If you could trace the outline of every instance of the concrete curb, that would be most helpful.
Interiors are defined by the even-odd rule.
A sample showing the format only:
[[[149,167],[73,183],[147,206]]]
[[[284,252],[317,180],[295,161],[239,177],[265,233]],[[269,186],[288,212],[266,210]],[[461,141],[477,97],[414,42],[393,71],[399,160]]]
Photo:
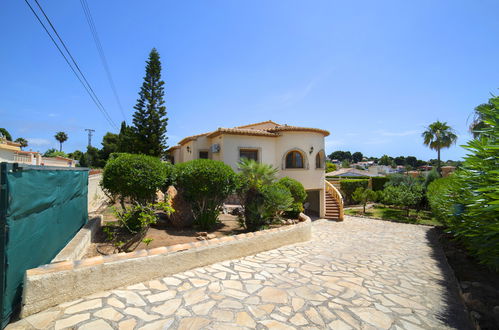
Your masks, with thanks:
[[[45,265],[26,271],[25,276],[21,317],[25,317],[56,305],[92,294],[167,276],[192,269],[227,260],[235,259],[284,246],[290,244],[311,240],[311,219],[307,216],[300,213],[301,223],[257,232],[224,237],[211,240],[176,245],[107,256],[102,256],[74,261],[66,261]]]
[[[71,261],[81,259],[84,255],[88,247],[93,240],[98,230],[102,226],[103,216],[101,215],[97,215],[89,220],[85,226],[80,229],[80,230],[68,244],[59,253],[50,263],[55,263],[65,261]]]

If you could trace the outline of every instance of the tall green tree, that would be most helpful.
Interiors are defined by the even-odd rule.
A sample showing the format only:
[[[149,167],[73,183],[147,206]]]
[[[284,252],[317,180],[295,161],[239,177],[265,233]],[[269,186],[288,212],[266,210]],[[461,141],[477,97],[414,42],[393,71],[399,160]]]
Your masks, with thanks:
[[[354,152],[352,155],[352,159],[354,163],[357,163],[362,161],[363,159],[363,154],[360,152]]]
[[[0,135],[4,137],[5,137],[6,140],[11,141],[12,139],[12,138],[9,132],[4,128],[0,128]]]
[[[28,146],[28,141],[25,139],[21,137],[17,138],[14,142],[16,142],[20,144],[21,149]]]
[[[154,47],[150,52],[146,67],[146,72],[137,103],[134,108],[135,112],[133,116],[133,127],[135,135],[135,145],[138,153],[159,157],[165,154],[166,147],[166,133],[167,125],[166,108],[164,98],[164,82],[161,78],[161,65],[159,53]]]
[[[445,122],[436,121],[428,126],[422,134],[424,140],[424,144],[427,145],[431,149],[437,151],[437,171],[441,174],[441,149],[448,148],[457,141],[457,136],[452,128]]]
[[[62,151],[62,144],[69,139],[67,133],[60,131],[62,132],[57,132],[54,137],[60,144],[60,150],[58,151]]]
[[[128,126],[124,120],[121,124],[121,126],[120,131],[118,135],[118,146],[117,151],[123,153],[135,153],[134,147],[135,143],[135,136],[134,132],[133,127]]]
[[[104,163],[108,160],[111,153],[118,152],[119,142],[119,136],[120,135],[109,132],[107,132],[104,136],[102,142],[102,148],[99,152],[99,157]]]

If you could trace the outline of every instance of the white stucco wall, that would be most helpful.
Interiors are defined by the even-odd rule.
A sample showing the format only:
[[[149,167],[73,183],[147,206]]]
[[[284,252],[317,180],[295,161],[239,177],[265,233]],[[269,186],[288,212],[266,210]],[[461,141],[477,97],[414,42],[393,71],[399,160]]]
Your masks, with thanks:
[[[14,162],[14,157],[15,153],[13,151],[9,150],[0,149],[0,162]]]

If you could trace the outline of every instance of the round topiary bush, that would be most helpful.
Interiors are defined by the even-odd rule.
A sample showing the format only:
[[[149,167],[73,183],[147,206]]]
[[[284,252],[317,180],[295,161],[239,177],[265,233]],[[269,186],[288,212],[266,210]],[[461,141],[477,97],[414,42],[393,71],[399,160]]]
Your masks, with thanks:
[[[181,192],[183,196],[190,204],[192,208],[195,223],[203,229],[211,229],[216,223],[224,201],[230,194],[234,192],[238,182],[237,176],[231,167],[221,162],[208,159],[199,159],[175,165],[174,174],[174,184]]]
[[[155,201],[155,195],[158,190],[163,189],[171,174],[171,165],[161,162],[159,158],[143,155],[123,153],[109,159],[104,169],[102,183],[102,187],[108,191],[112,196],[116,196],[122,201],[129,198],[132,203],[144,204]]]
[[[279,184],[285,186],[290,192],[293,198],[293,202],[291,206],[291,211],[286,211],[284,215],[289,218],[295,219],[298,218],[299,214],[304,211],[303,203],[304,203],[307,197],[307,194],[302,184],[298,181],[289,177],[285,177],[279,180]]]

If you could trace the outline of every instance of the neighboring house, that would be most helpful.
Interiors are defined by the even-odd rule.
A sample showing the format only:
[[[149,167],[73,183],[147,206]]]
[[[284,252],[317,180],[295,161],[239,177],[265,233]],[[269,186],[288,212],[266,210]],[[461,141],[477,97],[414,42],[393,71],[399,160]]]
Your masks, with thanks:
[[[392,174],[394,173],[398,173],[398,170],[391,167],[392,166],[384,165],[375,165],[369,167],[368,170],[370,173],[375,175],[375,176]]]
[[[342,168],[336,171],[326,173],[326,176],[329,177],[370,177],[379,176],[378,174],[374,174],[368,171],[356,169],[357,168]]]
[[[19,163],[23,164],[36,165],[52,166],[61,167],[75,167],[78,161],[71,159],[59,156],[55,157],[43,157],[40,153],[31,151],[25,151],[21,150],[20,144],[15,142],[4,140],[6,139],[0,139],[0,162]]]
[[[259,162],[271,165],[278,169],[278,177],[290,177],[301,182],[307,191],[309,211],[313,211],[322,217],[326,216],[325,171],[324,172],[325,162],[324,138],[329,135],[328,131],[322,129],[291,126],[278,124],[272,121],[263,122],[232,128],[220,128],[211,132],[187,137],[181,140],[178,145],[168,149],[172,163],[179,163],[201,158],[221,161],[231,166],[234,170],[238,171],[238,162],[243,158],[253,159]]]

